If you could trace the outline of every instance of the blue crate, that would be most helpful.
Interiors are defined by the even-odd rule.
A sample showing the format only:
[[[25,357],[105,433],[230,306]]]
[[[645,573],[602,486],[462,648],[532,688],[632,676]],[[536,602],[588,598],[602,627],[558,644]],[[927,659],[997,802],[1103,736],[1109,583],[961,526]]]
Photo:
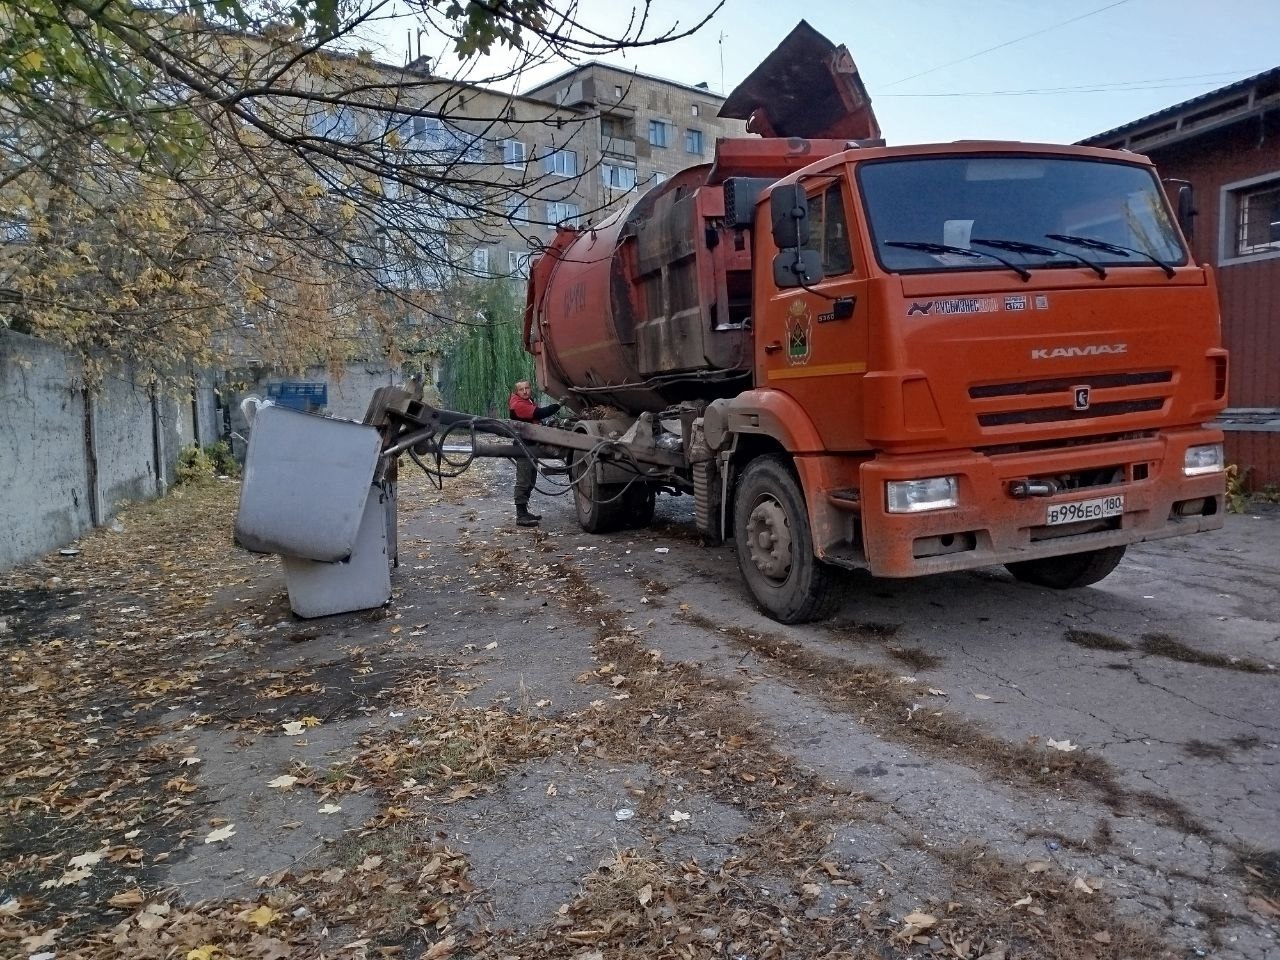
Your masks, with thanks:
[[[327,406],[327,382],[291,382],[269,383],[266,388],[267,398],[280,405],[304,412],[311,412]]]

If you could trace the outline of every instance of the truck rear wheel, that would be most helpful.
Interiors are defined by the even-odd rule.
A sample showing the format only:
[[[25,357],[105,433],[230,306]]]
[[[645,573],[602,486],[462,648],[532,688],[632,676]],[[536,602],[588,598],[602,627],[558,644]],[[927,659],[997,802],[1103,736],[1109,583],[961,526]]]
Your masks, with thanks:
[[[622,528],[627,522],[626,500],[621,485],[599,484],[593,463],[589,468],[584,462],[583,454],[576,452],[571,461],[570,475],[574,484],[573,493],[577,518],[582,529],[586,532],[595,534],[612,532]]]
[[[738,482],[734,503],[734,538],[739,567],[753,596],[766,614],[782,623],[801,623],[829,617],[842,599],[838,571],[820,561],[814,554],[805,501],[799,484],[783,457],[769,455],[750,461]]]
[[[1124,556],[1126,547],[1121,545],[1073,554],[1042,558],[1005,564],[1006,569],[1019,581],[1056,589],[1073,589],[1091,585],[1103,579],[1114,570]]]

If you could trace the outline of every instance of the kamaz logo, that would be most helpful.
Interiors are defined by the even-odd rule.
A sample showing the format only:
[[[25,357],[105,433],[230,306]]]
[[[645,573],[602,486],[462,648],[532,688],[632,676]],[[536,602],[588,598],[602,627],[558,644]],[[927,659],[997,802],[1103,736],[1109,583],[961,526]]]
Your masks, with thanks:
[[[1031,359],[1036,360],[1127,354],[1127,343],[1101,344],[1078,347],[1076,346],[1035,349],[1031,350]]]

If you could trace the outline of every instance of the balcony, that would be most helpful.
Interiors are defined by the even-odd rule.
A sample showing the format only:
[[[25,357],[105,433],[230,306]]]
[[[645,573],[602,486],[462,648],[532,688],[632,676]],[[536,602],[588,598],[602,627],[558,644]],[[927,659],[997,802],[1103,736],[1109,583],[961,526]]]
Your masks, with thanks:
[[[637,154],[634,139],[606,136],[601,136],[601,150],[604,155],[634,161]]]

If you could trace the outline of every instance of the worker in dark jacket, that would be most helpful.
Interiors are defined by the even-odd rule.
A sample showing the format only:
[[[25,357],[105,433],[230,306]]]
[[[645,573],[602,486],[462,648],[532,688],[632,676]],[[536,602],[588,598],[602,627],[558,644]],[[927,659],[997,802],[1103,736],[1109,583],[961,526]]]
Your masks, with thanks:
[[[537,473],[533,459],[528,457],[516,458],[516,477],[514,495],[518,526],[526,527],[537,526],[542,516],[529,512],[528,507],[529,497],[534,487]],[[511,419],[526,422],[538,422],[560,410],[562,406],[559,402],[540,407],[533,401],[531,384],[527,381],[518,381],[509,399],[509,411]]]

